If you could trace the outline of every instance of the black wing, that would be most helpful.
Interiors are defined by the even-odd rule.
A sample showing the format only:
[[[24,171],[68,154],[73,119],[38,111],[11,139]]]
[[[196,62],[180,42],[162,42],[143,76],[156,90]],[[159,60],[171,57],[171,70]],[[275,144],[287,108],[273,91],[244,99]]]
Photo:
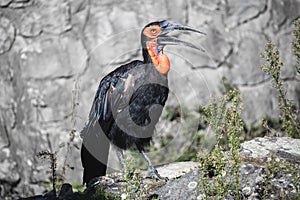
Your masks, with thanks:
[[[130,63],[122,66],[118,68],[103,78],[100,83],[94,99],[92,107],[89,115],[89,119],[81,132],[82,137],[84,137],[91,132],[90,129],[95,126],[97,122],[101,122],[105,123],[108,129],[109,129],[113,120],[114,115],[121,111],[126,107],[127,107],[134,89],[134,77],[130,72],[133,68],[142,63],[141,61],[134,61]],[[94,134],[100,134],[98,133],[93,133]]]

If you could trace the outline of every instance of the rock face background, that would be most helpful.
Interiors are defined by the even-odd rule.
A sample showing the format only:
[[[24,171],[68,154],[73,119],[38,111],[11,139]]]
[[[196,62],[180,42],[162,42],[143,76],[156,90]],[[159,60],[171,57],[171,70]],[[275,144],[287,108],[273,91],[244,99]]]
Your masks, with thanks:
[[[145,1],[91,0],[0,0],[0,128],[0,197],[13,195],[20,196],[41,193],[44,189],[42,185],[50,180],[48,160],[39,160],[35,155],[42,150],[57,152],[58,162],[58,173],[73,182],[80,182],[82,170],[80,160],[80,150],[81,140],[78,132],[86,120],[94,94],[102,77],[112,69],[127,61],[141,58],[139,37],[142,27],[149,22],[164,19],[194,27],[206,32],[207,36],[192,34],[180,34],[180,37],[204,48],[207,52],[203,53],[183,47],[166,47],[165,53],[170,57],[172,68],[169,75],[172,94],[167,104],[182,106],[193,110],[197,105],[207,103],[211,96],[219,96],[222,92],[222,77],[226,77],[228,81],[238,86],[244,99],[244,118],[248,126],[256,124],[265,116],[276,118],[279,114],[276,90],[272,86],[270,78],[265,76],[258,68],[263,62],[259,55],[264,49],[264,44],[269,40],[274,41],[279,47],[284,65],[282,75],[289,98],[299,106],[300,98],[299,75],[297,78],[295,69],[296,59],[292,56],[291,42],[292,21],[299,17],[300,1],[294,0],[277,0],[231,1],[217,0],[209,1],[189,0],[159,1],[149,0]]]

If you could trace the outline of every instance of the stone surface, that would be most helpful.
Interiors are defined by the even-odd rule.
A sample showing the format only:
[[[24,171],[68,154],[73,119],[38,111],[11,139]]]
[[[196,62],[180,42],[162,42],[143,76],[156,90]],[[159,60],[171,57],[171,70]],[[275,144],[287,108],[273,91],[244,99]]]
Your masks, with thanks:
[[[43,19],[42,18],[41,14],[35,11],[30,11],[25,13],[24,14],[21,18],[20,33],[22,35],[26,37],[34,37],[39,35],[42,31],[43,25],[39,22]]]
[[[267,164],[265,160],[264,165],[258,166],[256,160],[258,155],[262,159],[263,157],[269,160],[270,158],[270,154],[266,154],[261,150],[265,147],[269,153],[271,151],[282,153],[274,155],[283,161],[287,161],[295,165],[300,171],[299,164],[299,158],[291,159],[287,159],[282,155],[292,155],[296,157],[299,157],[300,141],[299,139],[273,137],[273,138],[265,137],[267,138],[257,138],[247,142],[242,143],[241,151],[240,152],[243,156],[245,149],[251,149],[252,153],[247,155],[249,160],[244,160],[242,164],[239,165],[239,186],[240,190],[243,194],[245,199],[259,199],[263,198],[263,194],[264,186],[267,182],[266,176],[266,168]],[[162,184],[150,190],[148,196],[156,196],[160,199],[176,199],[180,198],[185,199],[196,199],[205,196],[203,192],[203,186],[200,180],[198,179],[203,178],[203,173],[197,169],[198,163],[194,162],[182,162],[178,163],[173,163],[157,168],[161,175],[170,175],[170,180],[166,183]],[[269,185],[269,189],[268,194],[271,199],[286,198],[293,199],[297,199],[297,195],[295,189],[295,181],[290,174],[282,171],[276,171],[268,183]],[[227,178],[234,178],[232,174],[232,166],[228,165]],[[230,194],[225,198],[230,199],[236,199],[236,195]],[[116,187],[117,183],[109,187]],[[185,170],[185,174],[181,172]],[[147,180],[145,184],[149,184]],[[179,177],[178,174],[182,174]]]
[[[22,50],[21,61],[21,70],[23,71],[22,75],[26,78],[30,78],[41,79],[50,78],[69,77],[77,75],[81,69],[85,67],[85,63],[87,58],[87,53],[81,41],[78,40],[71,35],[67,37],[66,36],[58,38],[52,36],[43,38],[40,40],[38,39],[30,41],[24,46]]]
[[[9,5],[10,8],[18,9],[27,7],[31,5],[32,5],[33,1],[31,0],[13,0]]]
[[[264,160],[270,159],[273,156],[285,161],[300,164],[300,139],[293,139],[285,137],[266,137],[264,138],[256,138],[253,140],[245,142],[241,145],[241,154],[244,155],[250,156],[252,158]]]
[[[226,18],[224,19],[225,25],[229,28],[234,28],[241,24],[246,23],[251,20],[253,20],[257,18],[267,10],[267,2],[266,0],[262,1],[259,0],[251,1],[251,3],[247,2],[237,1],[239,0],[235,0],[233,1],[227,2],[225,6],[225,12]]]
[[[240,87],[242,98],[243,96],[244,108],[244,109],[249,111],[251,110],[255,110],[255,112],[243,112],[242,115],[248,127],[260,123],[261,119],[267,116],[269,116],[272,118],[278,118],[279,116],[279,111],[280,110],[276,109],[278,105],[278,99],[276,98],[265,98],[268,96],[272,96],[276,97],[278,94],[277,92],[272,85],[271,81],[269,81],[264,84],[253,84],[253,86],[244,86]],[[258,121],[254,121],[250,119],[255,119]]]
[[[163,177],[167,177],[170,179],[175,179],[182,176],[183,175],[188,172],[192,171],[197,168],[199,164],[195,162],[178,162],[174,163],[171,163],[167,164],[162,167],[158,167],[158,171],[161,176]],[[146,173],[141,173],[144,175],[146,175]]]
[[[58,34],[62,33],[71,29],[72,25],[71,26],[70,6],[68,2],[69,1],[63,0],[65,1],[56,0],[50,1],[44,0],[37,2],[37,6],[42,16],[41,21],[43,27],[43,31],[50,33]]]
[[[272,40],[279,47],[284,67],[281,74],[288,97],[299,107],[300,98],[299,78],[295,70],[296,60],[291,51],[293,20],[299,17],[300,2],[296,0],[276,1],[259,0],[251,1],[193,0],[189,1],[175,0],[171,2],[161,0],[137,1],[133,5],[131,1],[67,0],[0,0],[0,164],[2,168],[0,182],[10,179],[11,183],[0,187],[0,198],[3,199],[6,193],[17,197],[45,191],[41,183],[49,182],[48,161],[38,159],[36,155],[39,151],[46,150],[57,152],[58,162],[57,174],[73,182],[81,182],[82,171],[79,150],[81,143],[79,132],[86,120],[95,92],[102,77],[120,65],[131,60],[142,58],[140,46],[140,32],[143,26],[151,21],[165,19],[197,28],[208,34],[204,35],[192,33],[173,33],[178,37],[203,48],[204,52],[180,46],[169,46],[164,50],[171,60],[171,68],[169,79],[171,95],[166,104],[195,110],[199,105],[208,103],[212,96],[220,96],[223,90],[222,77],[226,77],[227,81],[237,85],[241,91],[244,101],[243,118],[248,126],[259,124],[263,117],[268,116],[278,118],[279,114],[277,93],[272,86],[272,81],[257,68],[264,62],[258,55],[263,50],[265,41]],[[176,121],[167,122],[164,118],[157,127],[158,133],[172,138],[167,147],[150,153],[150,157],[154,159],[159,151],[163,152],[160,163],[172,162],[191,144],[193,133],[198,129],[195,124],[189,125],[191,130],[188,134],[181,131],[190,122]],[[240,190],[250,197],[253,193],[251,186],[244,185]],[[154,147],[159,146],[160,136],[154,137]],[[16,172],[14,176],[5,176],[9,170]],[[170,155],[176,151],[175,157]]]
[[[0,6],[3,7],[7,6],[13,1],[11,0],[0,0]]]
[[[9,19],[1,15],[0,16],[0,55],[6,52],[10,49],[13,44],[15,37],[15,29],[13,25]]]
[[[195,162],[176,162],[158,167],[157,169],[160,174],[169,178],[168,182],[150,179],[145,176],[146,172],[141,173],[138,180],[126,180],[131,184],[138,184],[139,190],[135,190],[135,193],[128,193],[130,190],[124,190],[124,187],[130,187],[123,181],[123,177],[121,173],[115,173],[102,177],[96,178],[83,193],[74,193],[71,185],[64,183],[58,197],[51,195],[51,192],[43,195],[44,199],[59,198],[79,198],[88,199],[95,193],[95,188],[99,187],[106,192],[116,194],[121,197],[125,197],[132,194],[129,198],[147,199],[155,198],[162,199],[202,199],[206,197],[215,198],[237,199],[235,185],[231,187],[232,192],[224,191],[227,196],[218,196],[217,191],[216,193],[206,191],[203,189],[209,187],[205,184],[212,184],[215,180],[214,175],[208,176],[198,169],[199,163]],[[276,151],[282,153],[275,155],[275,162],[281,162],[276,159],[281,157],[281,161],[289,162],[295,171],[300,170],[299,162],[300,158],[294,159],[287,159],[281,155],[295,155],[299,156],[300,140],[298,139],[271,137],[257,138],[247,142],[242,143],[240,151],[242,157],[246,151],[251,151],[247,158],[249,160],[243,160],[243,163],[239,163],[238,175],[239,179],[239,194],[245,199],[298,199],[296,191],[296,180],[291,173],[291,169],[286,168],[280,169],[274,169],[280,164],[278,163],[275,167],[271,169],[270,162],[270,154],[265,152]],[[233,173],[233,166],[229,162],[225,167],[226,172],[221,179],[234,184],[236,176]],[[257,162],[259,156],[261,159],[265,158],[264,162]],[[42,195],[32,197],[32,199],[40,199]],[[204,182],[204,178],[208,178],[208,182]],[[268,190],[265,192],[267,184]],[[264,148],[268,150],[261,150]]]
[[[228,59],[228,63],[233,63],[229,65],[229,66],[225,64],[224,69],[224,76],[229,78],[234,84],[240,85],[247,84],[251,84],[261,82],[264,80],[264,73],[257,67],[263,65],[262,59],[258,56],[260,52],[264,52],[264,46],[260,44],[268,42],[262,37],[260,33],[256,33],[255,35],[249,36],[245,36],[241,39],[240,43],[235,46],[233,51],[233,55]]]

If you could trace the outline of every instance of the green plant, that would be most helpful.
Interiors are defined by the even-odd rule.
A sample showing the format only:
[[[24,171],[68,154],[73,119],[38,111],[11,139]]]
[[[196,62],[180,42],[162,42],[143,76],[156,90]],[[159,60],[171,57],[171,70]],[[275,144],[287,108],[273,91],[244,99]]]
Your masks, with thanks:
[[[224,150],[221,146],[217,145],[216,145],[213,151],[203,156],[199,155],[199,169],[204,173],[204,177],[200,177],[200,182],[199,186],[201,185],[203,188],[206,197],[210,196],[214,196],[219,198],[220,199],[221,199],[229,193],[230,189],[229,189],[231,184],[230,181],[224,179],[227,174],[228,176],[226,168],[227,160],[225,155]]]
[[[124,184],[122,187],[122,199],[137,199],[138,196],[140,192],[141,180],[140,176],[140,172],[136,170],[135,165],[135,159],[130,155],[126,155],[124,165],[125,163],[124,169],[122,170],[124,170],[123,174]]]
[[[42,151],[37,154],[38,159],[39,158],[44,159],[49,159],[50,163],[51,177],[52,186],[55,196],[56,194],[57,177],[56,173],[57,163],[56,152],[53,153],[48,151]]]
[[[199,130],[194,133],[194,138],[193,136],[192,142],[188,147],[181,155],[177,160],[176,158],[176,162],[189,161],[198,161],[198,156],[196,155],[200,152],[204,154],[210,152],[214,147],[216,143],[216,137],[212,135],[207,134],[205,130]]]
[[[295,38],[296,39],[292,42],[293,48],[293,52],[296,57],[297,57],[298,65],[296,68],[297,72],[300,73],[300,18],[296,20],[295,20],[293,24],[294,24],[295,28],[294,32],[293,30],[293,34]]]
[[[228,98],[225,94],[221,99],[211,98],[210,104],[207,106],[201,106],[200,110],[202,114],[201,117],[205,122],[208,126],[208,127],[212,129],[217,136],[218,140],[218,141],[224,137],[226,124],[225,121],[227,113],[226,104],[228,100]]]
[[[275,163],[275,159],[273,155],[272,155],[270,159],[267,162],[267,167],[265,167],[265,176],[264,180],[265,180],[263,187],[263,199],[266,200],[270,192],[270,183],[273,176],[276,170],[275,167],[276,167]]]
[[[295,183],[296,192],[297,194],[297,196],[300,200],[300,174],[298,170],[300,168],[299,164],[298,166],[292,165],[291,164],[289,165],[287,166],[289,167],[285,167],[286,171],[291,174],[292,174],[293,179]]]
[[[162,114],[162,118],[164,119],[168,119],[170,121],[176,120],[182,118],[180,117],[184,117],[185,116],[181,116],[184,112],[183,113],[180,106],[166,106],[163,111]]]
[[[84,192],[80,192],[76,193],[77,194],[73,196],[68,198],[68,199],[77,200],[113,200],[121,200],[121,198],[119,195],[112,193],[110,193],[104,190],[103,188],[99,187],[93,187],[91,188],[87,188]]]
[[[97,187],[96,192],[94,195],[92,195],[93,198],[90,197],[86,198],[82,198],[85,199],[91,199],[100,200],[98,199],[103,200],[121,200],[121,197],[119,195],[111,193],[104,191],[101,187]]]
[[[223,95],[228,93],[229,92],[234,90],[238,90],[238,86],[236,84],[229,82],[225,76],[223,76],[221,80],[223,88],[222,86],[220,89],[220,90]]]
[[[283,89],[283,85],[282,81],[280,77],[280,72],[283,65],[282,61],[280,60],[278,47],[277,49],[274,44],[270,42],[268,42],[265,47],[265,52],[261,53],[261,57],[265,59],[268,63],[260,67],[261,70],[272,78],[274,82],[274,86],[277,90],[279,95],[279,107],[281,112],[280,114],[280,118],[282,122],[282,127],[285,132],[290,136],[296,138],[300,138],[300,124],[298,120],[297,121],[297,116],[295,106],[287,99],[285,90]]]
[[[229,175],[225,167],[228,162],[228,157],[224,152],[225,148],[230,150],[230,156],[233,161],[231,166],[232,166],[234,177],[234,187],[237,199],[239,199],[239,172],[238,174],[239,164],[238,152],[240,145],[240,135],[244,128],[244,124],[241,115],[242,106],[240,94],[238,90],[230,90],[228,93],[219,99],[213,98],[207,107],[203,106],[202,109],[204,121],[210,126],[217,136],[217,142],[213,151],[203,156],[199,156],[199,169],[207,175],[199,179],[207,196],[211,196],[214,191],[216,194],[220,199],[233,190],[231,181],[225,179],[225,177]],[[211,178],[212,183],[208,184]]]
[[[239,164],[238,151],[240,147],[240,139],[239,135],[240,135],[244,128],[244,124],[242,119],[241,116],[241,111],[243,108],[241,104],[241,99],[240,94],[238,90],[234,90],[230,93],[229,93],[232,97],[232,103],[229,109],[227,130],[229,137],[229,144],[231,155],[233,159],[233,166],[235,181],[235,190],[237,194],[237,199],[239,199],[239,171],[238,173],[239,168]]]
[[[265,116],[261,122],[257,125],[251,125],[251,126],[247,131],[244,137],[245,137],[246,142],[247,141],[257,137],[263,137],[267,135],[272,136],[278,136],[279,131],[277,130],[280,130],[282,125],[278,119],[272,118],[268,116]]]
[[[76,143],[74,143],[74,140],[77,132],[76,128],[77,120],[76,121],[77,115],[77,108],[79,104],[79,89],[78,80],[74,82],[74,87],[72,90],[72,96],[71,113],[66,116],[66,117],[70,117],[72,127],[70,131],[69,132],[69,139],[67,143],[67,151],[63,162],[62,169],[62,176],[64,176],[66,172],[66,169],[70,169],[72,170],[75,168],[67,163],[70,152],[71,152],[73,147],[78,150],[80,149]]]
[[[267,199],[271,194],[269,193],[273,192],[271,190],[270,183],[271,185],[271,180],[275,175],[279,173],[281,174],[286,173],[284,174],[289,174],[292,176],[298,198],[300,198],[300,189],[299,185],[300,175],[298,172],[299,166],[300,168],[299,164],[294,164],[284,161],[281,160],[273,155],[271,155],[271,157],[267,160],[266,165],[264,169],[265,173],[263,189],[263,199]]]

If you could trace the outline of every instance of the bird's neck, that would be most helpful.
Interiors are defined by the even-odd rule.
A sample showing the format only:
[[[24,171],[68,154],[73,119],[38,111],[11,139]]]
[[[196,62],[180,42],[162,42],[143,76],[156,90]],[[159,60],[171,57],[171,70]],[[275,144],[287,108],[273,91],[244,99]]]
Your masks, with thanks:
[[[145,49],[144,47],[142,51],[143,55],[144,63],[147,64],[152,63],[152,61],[151,57],[148,52],[147,48],[145,46]]]

